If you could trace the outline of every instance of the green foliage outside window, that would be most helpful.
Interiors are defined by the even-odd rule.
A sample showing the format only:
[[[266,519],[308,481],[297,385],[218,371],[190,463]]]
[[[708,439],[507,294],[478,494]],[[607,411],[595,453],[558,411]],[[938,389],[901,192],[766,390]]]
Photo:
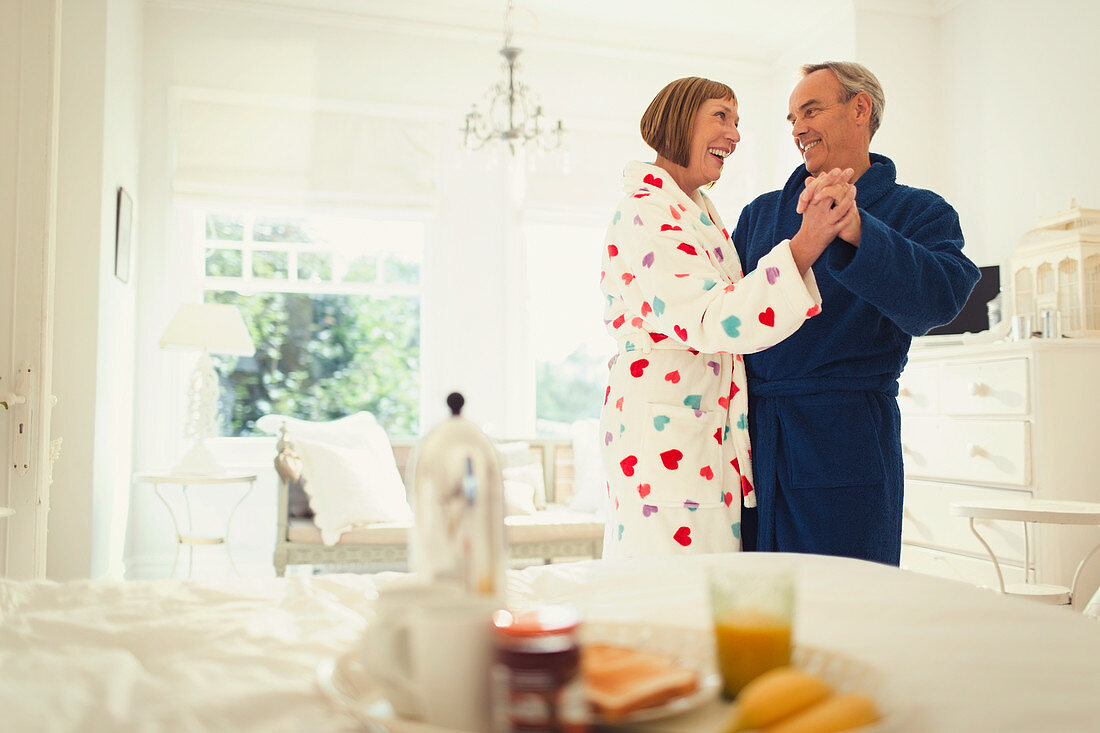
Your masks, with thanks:
[[[605,370],[600,363],[600,359],[589,354],[583,345],[559,363],[540,362],[536,368],[536,416],[538,420],[568,425],[577,420],[600,416],[606,383]]]
[[[206,216],[205,223],[206,240],[215,240],[243,241],[244,227],[243,220],[239,217],[219,215]]]
[[[313,237],[303,224],[296,222],[279,219],[258,218],[255,222],[253,228],[253,240],[259,242],[300,243],[307,243],[313,241]]]
[[[332,255],[328,253],[303,253],[298,255],[298,268],[297,277],[301,280],[307,280],[314,279],[328,281],[332,280]]]
[[[208,248],[206,251],[205,274],[210,277],[240,277],[243,272],[243,252],[238,249],[218,249]]]
[[[377,263],[377,258],[372,256],[360,256],[351,261],[343,278],[344,282],[374,282],[377,277],[378,268]]]
[[[386,260],[385,273],[385,282],[389,284],[397,283],[404,284],[414,284],[418,283],[420,274],[420,265],[416,262],[410,262],[399,259],[395,257],[388,257]]]
[[[258,250],[253,253],[252,262],[252,274],[253,278],[283,280],[288,279],[289,267],[289,255],[285,252],[266,251]]]
[[[271,412],[314,421],[332,420],[360,411],[370,411],[391,436],[418,435],[420,335],[419,298],[269,292],[245,295],[230,291],[207,291],[206,301],[238,305],[257,348],[254,357],[213,357],[222,388],[219,416],[224,436],[256,435],[255,420]]]

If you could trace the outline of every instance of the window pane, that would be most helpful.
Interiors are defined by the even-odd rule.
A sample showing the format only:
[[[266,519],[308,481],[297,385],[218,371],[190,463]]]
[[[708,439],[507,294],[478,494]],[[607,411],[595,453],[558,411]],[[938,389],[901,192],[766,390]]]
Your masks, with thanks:
[[[255,222],[253,228],[253,240],[261,242],[307,243],[313,240],[307,231],[304,222],[297,220],[288,220],[269,218],[258,218]]]
[[[420,263],[401,258],[395,255],[386,257],[384,271],[384,282],[388,284],[407,284],[414,285],[419,283]]]
[[[606,370],[607,354],[591,354],[586,344],[581,344],[577,349],[564,357],[553,361],[541,360],[536,363],[536,417],[540,434],[566,435],[568,426],[577,420],[599,417],[607,379]]]
[[[534,340],[536,379],[536,421],[538,434],[546,436],[569,436],[571,422],[599,416],[607,380],[607,362],[614,350],[614,343],[607,334],[602,319],[603,298],[599,288],[600,258],[604,233],[603,228],[539,223],[527,223],[523,230],[528,246],[528,289],[532,332],[540,335]]]
[[[252,274],[254,278],[273,279],[288,279],[288,252],[254,251],[252,257]]]
[[[346,282],[352,282],[368,283],[376,281],[378,267],[377,258],[373,256],[362,256],[353,259],[348,265],[347,270],[342,279]]]
[[[211,249],[207,248],[205,259],[205,275],[211,277],[241,277],[243,272],[243,254],[240,250],[220,249]]]
[[[301,280],[332,280],[332,254],[301,253],[298,257],[297,276]]]
[[[206,217],[205,226],[205,235],[208,240],[220,240],[243,241],[244,229],[243,218],[211,214]]]
[[[235,304],[240,307],[257,349],[253,358],[213,356],[221,385],[219,413],[223,434],[234,436],[256,434],[255,421],[264,414],[275,413],[311,420],[331,420],[362,410],[371,412],[391,436],[418,435],[420,330],[419,297],[381,297],[284,293],[260,293],[246,296],[229,291],[207,291],[206,301]]]

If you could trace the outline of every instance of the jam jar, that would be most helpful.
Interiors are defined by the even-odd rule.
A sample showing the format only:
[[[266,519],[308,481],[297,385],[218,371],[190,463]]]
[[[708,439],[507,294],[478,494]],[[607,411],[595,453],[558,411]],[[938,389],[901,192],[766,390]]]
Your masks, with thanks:
[[[586,697],[580,661],[581,653],[578,632],[581,619],[579,609],[565,605],[548,605],[521,611],[500,610],[494,614],[492,623],[495,652],[490,678],[494,733],[585,733],[590,730],[591,713]]]

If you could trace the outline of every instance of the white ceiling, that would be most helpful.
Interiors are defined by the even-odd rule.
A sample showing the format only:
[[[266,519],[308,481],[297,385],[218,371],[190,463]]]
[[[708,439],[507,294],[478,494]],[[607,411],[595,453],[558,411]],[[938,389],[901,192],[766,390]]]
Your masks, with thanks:
[[[740,61],[771,61],[798,38],[812,34],[832,16],[852,13],[854,7],[933,17],[952,4],[952,0],[678,0],[516,0],[514,43],[521,47],[545,43],[598,45],[603,50],[628,49],[633,52],[648,49],[664,54],[705,55]],[[152,4],[211,8],[223,11],[267,12],[312,17],[321,22],[378,22],[399,29],[414,25],[425,32],[447,34],[459,33],[503,39],[506,0],[146,0]]]

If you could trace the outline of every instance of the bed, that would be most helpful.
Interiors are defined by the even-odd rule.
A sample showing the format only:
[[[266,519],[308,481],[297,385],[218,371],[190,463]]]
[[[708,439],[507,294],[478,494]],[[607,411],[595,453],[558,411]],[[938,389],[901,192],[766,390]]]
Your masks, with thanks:
[[[218,584],[179,580],[68,583],[0,581],[0,729],[16,731],[362,731],[362,723],[325,698],[317,684],[317,669],[350,646],[370,621],[377,589],[402,578],[399,573],[332,574]],[[782,564],[795,570],[798,583],[796,643],[827,650],[878,670],[884,682],[880,699],[888,714],[886,730],[905,732],[1095,730],[1100,717],[1096,688],[1100,650],[1100,622],[1066,610],[1001,596],[951,581],[866,562],[829,557],[750,553],[675,559],[595,561],[534,566],[508,572],[508,595],[512,605],[564,601],[581,607],[586,622],[653,625],[699,634],[709,623],[702,572],[722,562],[756,570]],[[685,714],[636,727],[648,731],[708,733],[719,730],[727,710],[717,700]],[[389,722],[392,733],[411,729]]]

